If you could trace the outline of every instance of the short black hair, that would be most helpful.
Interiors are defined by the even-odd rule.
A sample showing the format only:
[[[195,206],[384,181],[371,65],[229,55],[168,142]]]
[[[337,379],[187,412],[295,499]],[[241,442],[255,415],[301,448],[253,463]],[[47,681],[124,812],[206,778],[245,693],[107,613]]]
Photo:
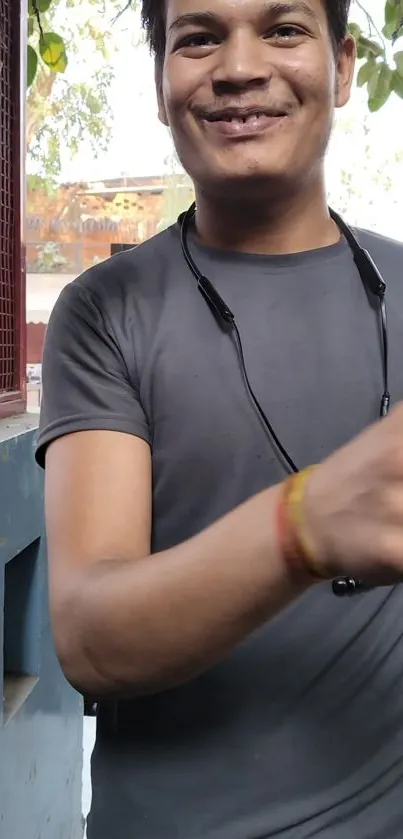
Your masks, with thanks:
[[[143,27],[146,33],[147,39],[152,52],[159,61],[163,59],[165,52],[165,0],[142,0],[141,18]],[[329,23],[330,32],[334,46],[336,49],[346,36],[348,31],[348,21],[351,3],[351,0],[324,0]]]

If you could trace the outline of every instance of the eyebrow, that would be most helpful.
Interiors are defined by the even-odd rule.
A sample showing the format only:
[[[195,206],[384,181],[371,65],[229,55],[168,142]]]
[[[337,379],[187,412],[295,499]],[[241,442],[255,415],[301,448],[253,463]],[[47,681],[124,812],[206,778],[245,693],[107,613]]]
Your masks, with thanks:
[[[271,17],[275,18],[292,14],[302,14],[309,18],[313,22],[318,23],[318,16],[309,4],[301,0],[290,1],[292,2],[278,2],[265,4],[259,12],[259,17]],[[220,16],[215,13],[206,11],[206,12],[192,12],[181,15],[172,22],[169,27],[169,32],[190,25],[206,26],[222,22]]]

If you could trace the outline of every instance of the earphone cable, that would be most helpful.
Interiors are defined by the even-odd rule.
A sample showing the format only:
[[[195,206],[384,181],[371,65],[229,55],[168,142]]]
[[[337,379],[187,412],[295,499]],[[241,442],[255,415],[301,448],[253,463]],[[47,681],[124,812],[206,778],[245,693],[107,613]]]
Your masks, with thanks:
[[[241,369],[246,389],[256,411],[262,423],[264,429],[271,442],[274,442],[281,456],[284,460],[289,468],[294,473],[298,473],[299,469],[281,442],[255,394],[251,385],[247,371],[241,337],[236,321],[232,319],[232,327]]]

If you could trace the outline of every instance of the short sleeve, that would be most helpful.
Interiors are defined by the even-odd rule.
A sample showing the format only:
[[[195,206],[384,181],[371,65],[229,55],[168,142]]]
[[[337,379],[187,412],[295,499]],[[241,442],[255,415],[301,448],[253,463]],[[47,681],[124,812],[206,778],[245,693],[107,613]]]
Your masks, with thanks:
[[[45,338],[42,369],[42,395],[40,425],[36,451],[36,461],[44,469],[46,449],[51,442],[64,435],[85,430],[107,430],[128,433],[150,441],[149,425],[139,399],[138,389],[133,381],[123,354],[106,314],[101,308],[92,291],[73,281],[63,290],[51,314]]]

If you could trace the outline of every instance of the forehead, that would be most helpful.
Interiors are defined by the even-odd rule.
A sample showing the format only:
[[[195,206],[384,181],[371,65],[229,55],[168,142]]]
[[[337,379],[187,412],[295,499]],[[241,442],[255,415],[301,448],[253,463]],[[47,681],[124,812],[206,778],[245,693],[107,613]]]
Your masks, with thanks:
[[[296,15],[322,21],[326,14],[323,0],[166,0],[166,14],[168,26],[176,19],[185,15],[195,15],[207,13],[219,17],[224,17],[228,21],[249,21],[267,16]]]

